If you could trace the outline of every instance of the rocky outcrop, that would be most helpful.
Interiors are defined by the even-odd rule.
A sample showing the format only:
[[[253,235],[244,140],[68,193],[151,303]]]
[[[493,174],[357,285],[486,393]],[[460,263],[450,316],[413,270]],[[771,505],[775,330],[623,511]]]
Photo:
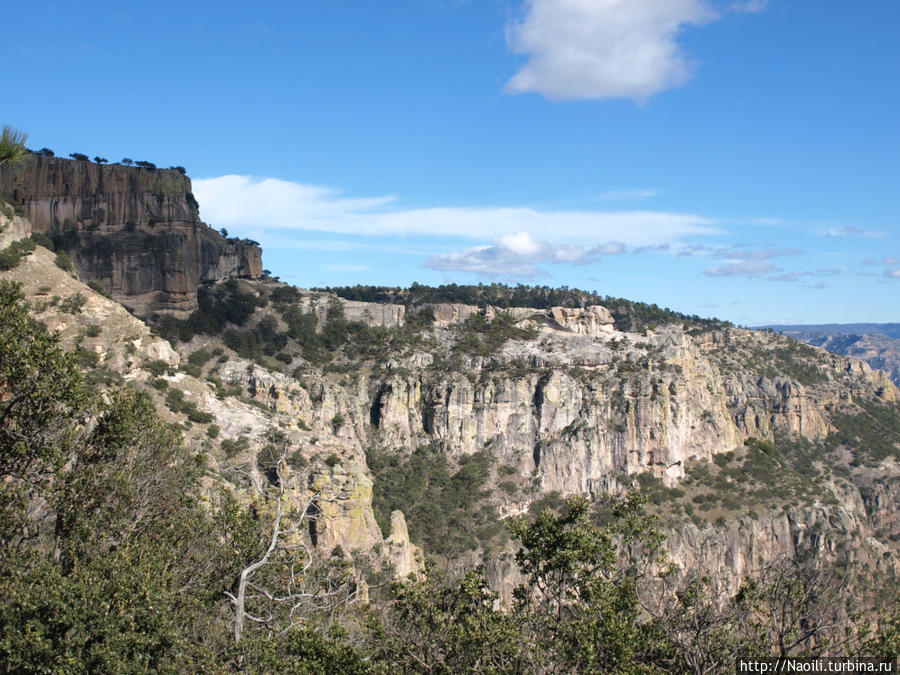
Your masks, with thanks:
[[[554,322],[564,330],[580,334],[584,334],[593,336],[610,335],[614,332],[613,328],[614,320],[609,311],[605,307],[595,305],[584,308],[573,308],[555,307],[550,310],[550,314]]]
[[[396,510],[391,513],[391,534],[385,541],[384,553],[386,558],[393,564],[396,577],[404,580],[411,574],[418,574],[423,568],[423,554],[421,548],[411,543],[404,514],[401,510]]]
[[[310,523],[309,534],[314,546],[324,551],[331,551],[338,546],[345,551],[369,550],[382,541],[382,534],[376,522],[372,508],[372,480],[367,476],[363,465],[353,460],[344,460],[331,466],[320,469],[309,475],[309,495],[313,499],[315,520]]]
[[[12,205],[0,200],[0,249],[5,248],[15,241],[31,235],[32,230],[30,221],[20,216],[16,215]]]
[[[256,278],[262,273],[261,250],[254,242],[227,239],[201,222],[190,179],[175,169],[158,170],[34,156],[21,163],[0,165],[0,194],[20,205],[35,231],[50,234],[59,248],[70,254],[82,279],[99,282],[118,300],[143,315],[159,309],[188,311],[195,308],[197,285],[237,277]]]

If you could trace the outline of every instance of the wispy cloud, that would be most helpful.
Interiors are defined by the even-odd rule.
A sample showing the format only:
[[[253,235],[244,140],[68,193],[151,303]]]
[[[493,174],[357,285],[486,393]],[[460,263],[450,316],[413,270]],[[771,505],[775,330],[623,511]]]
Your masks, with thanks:
[[[701,257],[716,257],[728,261],[739,261],[766,260],[779,257],[799,255],[801,251],[796,248],[780,248],[772,246],[757,249],[741,244],[737,244],[728,246],[714,245],[693,242],[691,243],[677,243],[671,246],[677,256],[684,257],[694,256]]]
[[[766,277],[765,281],[774,282],[797,282],[806,277],[823,277],[836,276],[842,274],[842,270],[837,268],[820,268],[808,271],[784,273],[776,274]],[[817,282],[814,286],[809,284],[804,284],[808,287],[820,288],[824,287],[823,282]]]
[[[880,238],[884,236],[884,232],[869,230],[854,226],[845,226],[839,228],[833,227],[821,232],[823,236],[835,238],[837,237],[856,236],[860,236]]]
[[[495,237],[491,245],[472,247],[460,252],[443,253],[430,257],[424,265],[428,268],[445,271],[460,271],[492,275],[537,276],[543,273],[539,265],[547,263],[585,264],[605,255],[622,255],[627,248],[619,242],[610,242],[590,249],[576,244],[561,244],[535,240],[529,232],[521,231],[517,233]]]
[[[675,241],[686,236],[718,233],[715,220],[696,214],[641,210],[619,211],[581,210],[544,210],[522,207],[439,207],[408,209],[399,208],[395,196],[363,198],[348,197],[334,188],[246,176],[231,175],[222,177],[194,180],[192,189],[200,204],[202,217],[216,227],[306,230],[346,234],[375,235],[431,235],[464,237],[483,240],[519,231],[527,231],[538,239],[571,240],[591,247],[615,240],[631,247]]]
[[[649,188],[643,189],[613,190],[602,192],[597,198],[598,201],[621,201],[638,200],[651,198],[659,195],[661,191]]]
[[[900,267],[894,268],[885,269],[883,275],[888,278],[896,279],[900,279]]]
[[[752,278],[761,277],[777,270],[775,266],[767,262],[752,260],[745,261],[715,266],[708,268],[703,271],[704,275],[711,277],[727,277],[742,276]]]
[[[631,98],[642,101],[664,90],[681,85],[690,78],[692,67],[677,40],[679,33],[685,26],[706,24],[718,18],[718,14],[702,0],[527,0],[525,16],[507,26],[507,44],[514,53],[528,55],[528,60],[506,85],[506,92],[516,94],[534,92],[553,100],[617,98]]]

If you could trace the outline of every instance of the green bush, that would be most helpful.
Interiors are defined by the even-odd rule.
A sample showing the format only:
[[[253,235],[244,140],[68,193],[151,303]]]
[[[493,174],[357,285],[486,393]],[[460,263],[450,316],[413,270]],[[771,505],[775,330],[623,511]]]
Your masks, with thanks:
[[[206,433],[209,438],[213,439],[217,438],[220,434],[221,429],[218,425],[214,424],[210,424],[207,428]]]
[[[199,348],[188,356],[188,360],[190,363],[200,367],[204,366],[212,356],[211,352],[210,352],[204,348]]]
[[[179,370],[193,377],[198,378],[202,377],[202,372],[199,366],[193,363],[187,362],[189,363],[184,363],[180,366]]]
[[[169,365],[165,361],[158,359],[143,363],[143,368],[149,371],[158,378],[169,370]]]
[[[97,324],[91,324],[84,327],[84,333],[86,337],[94,338],[100,336],[102,332],[102,327]]]
[[[34,251],[36,247],[34,241],[29,238],[24,238],[13,242],[0,252],[0,270],[9,270],[15,268],[21,261],[23,257]]]
[[[100,283],[94,280],[92,280],[87,283],[88,287],[95,292],[107,298],[111,298],[110,292]]]
[[[208,424],[214,420],[214,416],[210,413],[197,410],[196,405],[192,403],[190,408],[186,412],[188,419],[192,422],[200,424]]]
[[[344,426],[345,422],[345,417],[341,413],[337,413],[331,420],[331,425],[333,430],[336,435],[343,426]]]
[[[46,234],[42,232],[32,232],[31,237],[32,240],[36,245],[41,246],[51,251],[55,250],[54,249],[54,243],[52,239]]]
[[[78,292],[66,298],[59,303],[59,309],[63,312],[71,314],[79,314],[87,301],[87,299],[82,293]]]
[[[56,265],[61,269],[68,272],[72,272],[74,269],[74,264],[71,258],[67,254],[63,252],[59,252],[56,256],[55,261]]]
[[[79,365],[83,368],[87,369],[96,367],[99,362],[100,355],[97,352],[83,349],[77,349],[74,353]]]
[[[232,458],[249,447],[249,439],[244,436],[239,436],[235,439],[224,439],[221,443],[221,448],[227,458]]]

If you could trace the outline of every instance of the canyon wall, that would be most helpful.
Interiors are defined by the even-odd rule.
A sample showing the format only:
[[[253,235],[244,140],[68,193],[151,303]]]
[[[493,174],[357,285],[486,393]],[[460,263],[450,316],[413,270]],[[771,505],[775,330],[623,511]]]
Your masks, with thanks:
[[[196,308],[197,285],[236,277],[257,278],[262,274],[261,249],[253,242],[225,238],[201,221],[189,178],[176,169],[149,169],[33,155],[21,163],[0,165],[0,196],[21,206],[34,231],[51,235],[58,249],[70,254],[81,279],[100,283],[119,301],[142,315],[158,310],[190,311]]]

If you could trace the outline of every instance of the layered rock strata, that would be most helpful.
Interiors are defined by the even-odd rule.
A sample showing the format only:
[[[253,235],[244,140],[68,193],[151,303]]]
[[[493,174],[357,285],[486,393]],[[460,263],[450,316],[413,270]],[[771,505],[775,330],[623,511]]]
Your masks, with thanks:
[[[118,300],[143,315],[156,310],[190,311],[196,307],[197,285],[235,277],[256,278],[262,273],[261,250],[256,243],[225,238],[200,221],[198,205],[191,192],[191,180],[176,169],[157,170],[119,165],[106,165],[34,155],[19,164],[0,164],[0,195],[20,205],[35,231],[52,236],[58,248],[70,254],[82,279],[99,282]]]

